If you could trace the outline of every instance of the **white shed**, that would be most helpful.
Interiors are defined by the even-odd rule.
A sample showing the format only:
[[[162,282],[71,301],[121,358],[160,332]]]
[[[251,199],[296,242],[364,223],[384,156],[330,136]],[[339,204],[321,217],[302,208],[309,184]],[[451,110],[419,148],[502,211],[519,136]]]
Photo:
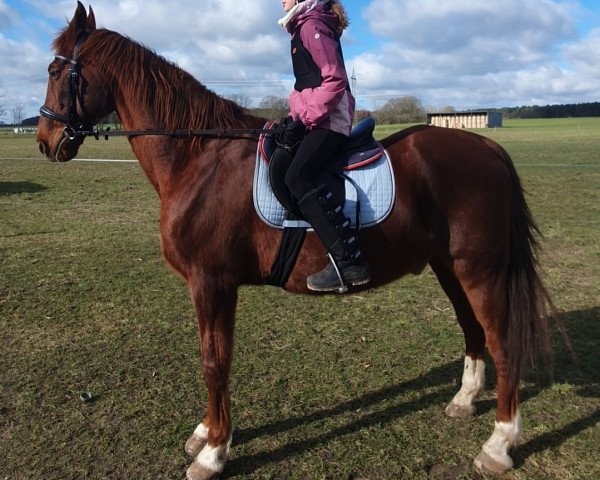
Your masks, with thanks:
[[[491,128],[502,127],[502,113],[498,112],[480,111],[471,111],[467,112],[437,113],[427,113],[427,124],[430,125],[449,128]]]

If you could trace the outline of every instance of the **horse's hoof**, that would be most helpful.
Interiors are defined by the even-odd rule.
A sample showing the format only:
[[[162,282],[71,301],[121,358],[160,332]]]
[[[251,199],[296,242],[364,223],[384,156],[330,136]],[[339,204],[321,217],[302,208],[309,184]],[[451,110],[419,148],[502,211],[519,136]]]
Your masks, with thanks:
[[[477,456],[474,462],[476,468],[485,473],[498,474],[502,474],[513,468],[513,462],[510,456],[506,455],[500,458],[493,458],[488,454],[482,450]]]
[[[476,408],[473,404],[467,405],[462,405],[451,403],[445,408],[445,414],[450,417],[460,418],[464,418],[475,415]]]
[[[201,465],[197,462],[193,462],[188,469],[186,473],[186,480],[208,480],[215,479],[219,476],[220,472],[216,472],[209,469]]]
[[[200,452],[206,444],[208,440],[203,439],[196,435],[192,435],[186,442],[184,447],[185,451],[190,457],[195,458]]]

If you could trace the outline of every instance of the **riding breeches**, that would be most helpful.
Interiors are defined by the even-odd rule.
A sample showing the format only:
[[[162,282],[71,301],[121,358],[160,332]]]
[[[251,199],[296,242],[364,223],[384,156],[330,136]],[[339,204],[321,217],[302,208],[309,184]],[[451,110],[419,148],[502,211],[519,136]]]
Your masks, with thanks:
[[[332,158],[335,152],[344,144],[347,139],[345,135],[326,129],[315,129],[307,133],[300,146],[286,174],[285,182],[295,198],[300,199],[310,191],[316,188],[315,180],[319,173]]]

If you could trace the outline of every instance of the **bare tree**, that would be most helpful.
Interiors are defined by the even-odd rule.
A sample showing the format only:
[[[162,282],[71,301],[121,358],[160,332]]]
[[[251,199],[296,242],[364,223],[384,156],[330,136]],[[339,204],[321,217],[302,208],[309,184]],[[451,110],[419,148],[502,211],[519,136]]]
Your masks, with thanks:
[[[0,94],[0,118],[1,118],[5,115],[6,111],[5,105],[3,104],[3,100],[2,100],[4,96],[3,94]]]
[[[371,112],[367,110],[364,110],[360,109],[355,111],[355,122],[358,123],[366,118],[372,117],[371,116]]]
[[[23,120],[24,112],[24,105],[20,102],[15,105],[15,106],[12,111],[13,117],[13,124],[16,126],[20,125]]]
[[[108,115],[102,119],[99,123],[102,128],[107,124],[112,128],[119,129],[120,129],[120,119],[118,115],[114,110],[113,112]]]
[[[269,119],[278,120],[286,116],[289,112],[289,107],[287,99],[281,97],[277,97],[272,95],[267,95],[261,100],[259,104],[259,108],[257,113],[264,116]]]
[[[455,113],[456,111],[454,107],[449,105],[440,109],[440,113]]]
[[[234,102],[239,105],[239,106],[245,110],[247,110],[251,107],[252,103],[252,99],[248,96],[244,94],[235,93],[233,94],[229,94],[224,97]]]
[[[377,112],[376,116],[380,123],[388,124],[399,123],[406,123],[423,121],[425,118],[425,111],[420,100],[412,95],[399,98],[394,98],[387,101],[381,109]]]

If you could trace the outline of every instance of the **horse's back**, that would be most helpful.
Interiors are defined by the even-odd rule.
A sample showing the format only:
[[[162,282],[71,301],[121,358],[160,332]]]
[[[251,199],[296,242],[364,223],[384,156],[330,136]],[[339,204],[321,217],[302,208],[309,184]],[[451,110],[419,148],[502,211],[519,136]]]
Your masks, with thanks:
[[[502,147],[490,139],[474,133],[460,130],[422,125],[418,125],[396,133],[382,140],[381,143],[391,156],[396,177],[403,178],[421,185],[441,200],[449,201],[472,195],[489,195],[494,191],[507,189],[511,180],[512,163],[509,156]]]
[[[509,234],[509,211],[514,169],[510,158],[503,148],[488,138],[466,131],[421,125],[395,133],[381,142],[392,158],[399,198],[397,204],[400,209],[412,212],[412,221],[417,223],[433,237],[438,250],[451,257],[466,255],[472,256],[490,249],[501,255]]]
[[[503,148],[491,139],[478,134],[462,130],[424,125],[417,125],[395,133],[380,141],[386,150],[391,153],[397,163],[396,167],[402,168],[417,163],[416,167],[429,169],[433,171],[440,170],[446,171],[479,173],[488,174],[496,170],[502,171],[506,169],[506,162],[510,160]]]

